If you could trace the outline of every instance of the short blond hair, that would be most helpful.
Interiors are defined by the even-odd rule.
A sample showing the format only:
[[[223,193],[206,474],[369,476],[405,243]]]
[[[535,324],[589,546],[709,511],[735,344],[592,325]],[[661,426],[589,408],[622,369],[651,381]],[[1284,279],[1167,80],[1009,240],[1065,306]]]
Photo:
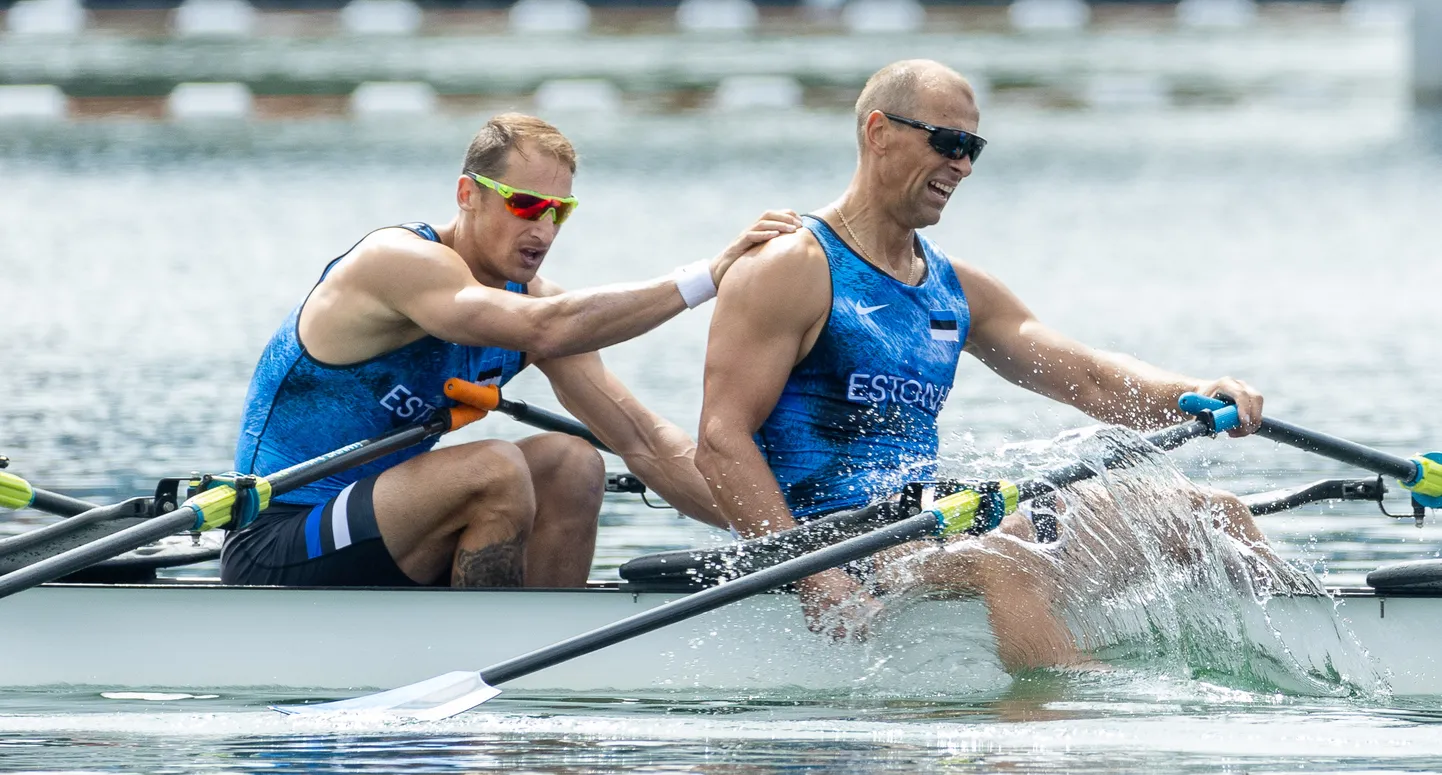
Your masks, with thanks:
[[[464,170],[494,178],[505,175],[510,150],[518,148],[523,143],[562,162],[574,174],[577,167],[577,155],[571,142],[554,126],[538,117],[517,113],[504,113],[492,117],[474,136],[466,152]]]

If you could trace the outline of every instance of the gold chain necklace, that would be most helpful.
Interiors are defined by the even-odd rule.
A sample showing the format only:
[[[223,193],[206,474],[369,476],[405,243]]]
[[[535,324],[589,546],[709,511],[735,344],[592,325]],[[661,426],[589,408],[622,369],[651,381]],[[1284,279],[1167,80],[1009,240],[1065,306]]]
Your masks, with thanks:
[[[860,250],[863,258],[873,265],[880,268],[880,264],[871,257],[850,225],[843,211],[838,206],[837,213],[848,234]],[[906,284],[910,286],[914,285],[918,258],[913,242]]]

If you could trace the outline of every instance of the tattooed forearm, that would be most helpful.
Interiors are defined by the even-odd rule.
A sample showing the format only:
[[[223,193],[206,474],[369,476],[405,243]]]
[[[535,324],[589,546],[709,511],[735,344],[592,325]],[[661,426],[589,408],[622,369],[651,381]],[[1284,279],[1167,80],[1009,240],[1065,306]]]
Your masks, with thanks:
[[[457,553],[452,575],[452,585],[460,587],[520,587],[523,581],[524,563],[524,540],[519,537],[473,550],[460,549]]]

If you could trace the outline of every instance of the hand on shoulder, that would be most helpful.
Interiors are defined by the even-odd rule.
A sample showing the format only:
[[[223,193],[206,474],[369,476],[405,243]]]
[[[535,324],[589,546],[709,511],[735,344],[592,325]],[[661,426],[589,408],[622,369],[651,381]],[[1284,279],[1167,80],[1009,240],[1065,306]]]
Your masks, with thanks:
[[[802,227],[801,219],[793,209],[767,211],[752,225],[735,238],[721,253],[711,260],[709,268],[715,285],[719,287],[726,273],[736,261],[757,247],[783,235],[795,233]]]

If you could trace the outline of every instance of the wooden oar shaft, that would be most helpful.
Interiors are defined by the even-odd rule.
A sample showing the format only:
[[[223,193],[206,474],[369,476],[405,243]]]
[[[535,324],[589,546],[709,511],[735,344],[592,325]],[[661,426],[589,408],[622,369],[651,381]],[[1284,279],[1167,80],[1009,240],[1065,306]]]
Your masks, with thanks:
[[[1257,435],[1338,461],[1396,478],[1405,482],[1410,481],[1417,475],[1417,465],[1412,461],[1325,433],[1300,427],[1287,422],[1266,417],[1262,422]]]

